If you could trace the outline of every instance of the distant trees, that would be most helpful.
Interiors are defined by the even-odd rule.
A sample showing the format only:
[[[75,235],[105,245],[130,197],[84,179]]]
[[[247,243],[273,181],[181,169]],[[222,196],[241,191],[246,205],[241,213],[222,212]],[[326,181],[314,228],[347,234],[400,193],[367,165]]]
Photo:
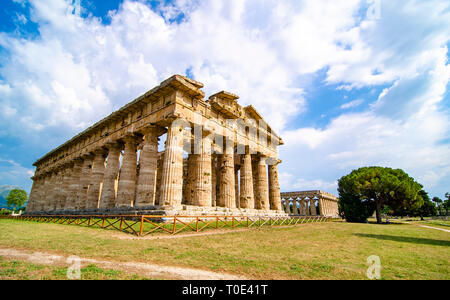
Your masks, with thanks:
[[[418,183],[401,169],[396,169],[380,167],[363,167],[350,173],[339,180],[338,186],[340,206],[348,222],[366,222],[368,217],[372,215],[376,212],[377,223],[381,223],[381,215],[383,206],[388,206],[392,211],[403,209],[417,210],[424,204],[422,189],[422,185]]]
[[[27,200],[27,194],[24,190],[20,189],[14,189],[10,191],[6,199],[8,207],[12,207],[16,208],[23,207],[25,203]]]

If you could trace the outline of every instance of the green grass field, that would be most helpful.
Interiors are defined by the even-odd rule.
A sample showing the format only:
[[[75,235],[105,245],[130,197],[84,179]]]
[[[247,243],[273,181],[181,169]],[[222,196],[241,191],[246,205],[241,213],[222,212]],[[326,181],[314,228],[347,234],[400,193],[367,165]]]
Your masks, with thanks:
[[[34,251],[40,251],[67,256],[71,255],[102,260],[125,262],[131,261],[153,263],[168,266],[180,266],[246,276],[255,279],[366,279],[367,258],[372,255],[380,256],[382,266],[381,273],[382,279],[450,279],[450,233],[421,227],[411,224],[392,224],[388,225],[366,224],[354,224],[342,222],[317,223],[286,227],[269,227],[248,229],[224,234],[195,236],[171,239],[129,239],[130,235],[114,231],[66,225],[28,222],[12,220],[0,220],[1,232],[0,239],[0,248],[11,248]],[[3,259],[0,278],[19,279],[23,270],[33,269],[32,274],[38,274],[34,266],[19,264],[20,272],[6,272],[13,268]],[[97,272],[88,272],[91,279],[120,279],[134,276],[130,274],[114,274],[104,270]],[[52,279],[58,279],[58,272],[48,267],[41,271]]]

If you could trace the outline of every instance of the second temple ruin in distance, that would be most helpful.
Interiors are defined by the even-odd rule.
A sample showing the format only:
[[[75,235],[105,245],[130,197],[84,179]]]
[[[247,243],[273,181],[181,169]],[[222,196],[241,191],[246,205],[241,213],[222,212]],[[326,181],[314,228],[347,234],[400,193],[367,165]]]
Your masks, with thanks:
[[[194,215],[286,216],[303,210],[287,209],[287,197],[282,204],[277,167],[280,162],[277,147],[284,143],[252,106],[242,107],[237,102],[238,96],[224,91],[211,96],[205,101],[201,83],[179,75],[174,75],[140,97],[103,119],[33,163],[36,168],[27,208],[27,214],[139,214]],[[310,214],[337,215],[336,207],[319,213],[311,205]],[[165,139],[165,143],[160,145],[159,141]],[[157,150],[164,145],[163,151]]]

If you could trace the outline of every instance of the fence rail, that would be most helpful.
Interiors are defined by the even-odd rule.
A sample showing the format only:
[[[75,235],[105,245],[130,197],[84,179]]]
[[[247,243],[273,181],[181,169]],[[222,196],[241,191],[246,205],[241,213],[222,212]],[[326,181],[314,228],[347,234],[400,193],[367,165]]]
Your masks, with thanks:
[[[105,229],[116,230],[142,237],[150,234],[159,232],[174,235],[182,232],[191,231],[200,232],[208,229],[233,228],[244,228],[270,226],[292,226],[300,224],[322,222],[329,222],[333,218],[324,216],[262,217],[230,216],[172,216],[150,215],[135,216],[125,215],[107,216],[93,215],[89,216],[71,215],[39,215],[33,216],[0,216],[0,219],[8,219],[39,222],[93,227]]]

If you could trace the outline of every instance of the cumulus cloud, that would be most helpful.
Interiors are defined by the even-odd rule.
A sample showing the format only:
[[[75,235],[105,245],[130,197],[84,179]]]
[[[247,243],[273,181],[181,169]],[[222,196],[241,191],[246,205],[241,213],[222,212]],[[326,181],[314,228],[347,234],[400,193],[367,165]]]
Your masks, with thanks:
[[[353,168],[371,164],[403,168],[439,193],[448,185],[449,163],[449,116],[443,105],[449,79],[448,52],[447,46],[450,34],[450,12],[448,1],[381,1],[375,18],[369,16],[367,10],[372,2],[356,0],[337,1],[327,0],[302,1],[248,0],[207,1],[179,0],[163,3],[152,9],[146,2],[125,0],[118,9],[109,13],[110,23],[105,25],[99,18],[84,15],[79,1],[59,0],[14,0],[24,5],[29,2],[30,14],[17,20],[38,23],[39,37],[28,38],[0,32],[0,46],[7,51],[0,59],[0,135],[21,137],[27,143],[37,137],[53,147],[120,107],[175,73],[183,74],[187,71],[204,84],[207,95],[225,89],[241,96],[240,103],[244,105],[253,104],[287,143],[279,150],[284,163],[280,165],[282,190],[319,188],[336,193],[336,179]],[[325,84],[341,91],[356,92],[361,88],[386,87],[374,102],[358,96],[336,108],[341,112],[322,127],[299,127],[297,121],[308,113],[306,100],[311,77],[321,72],[325,73]]]

